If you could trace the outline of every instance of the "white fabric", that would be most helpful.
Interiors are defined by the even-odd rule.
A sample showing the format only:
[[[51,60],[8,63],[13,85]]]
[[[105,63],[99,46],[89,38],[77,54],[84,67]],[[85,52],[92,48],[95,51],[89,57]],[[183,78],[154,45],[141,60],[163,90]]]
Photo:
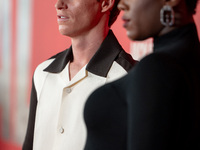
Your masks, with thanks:
[[[61,73],[52,73],[44,72],[43,69],[47,67],[53,60],[47,60],[37,67],[34,76],[34,81],[36,89],[38,101],[36,113],[35,127],[34,134],[33,149],[36,150],[83,150],[85,144],[86,136],[86,128],[84,122],[83,115],[83,111],[85,102],[90,94],[97,88],[108,82],[115,80],[121,77],[127,73],[118,63],[114,62],[106,78],[96,75],[91,73],[86,70],[86,66],[81,69],[71,81],[69,80],[68,63]]]

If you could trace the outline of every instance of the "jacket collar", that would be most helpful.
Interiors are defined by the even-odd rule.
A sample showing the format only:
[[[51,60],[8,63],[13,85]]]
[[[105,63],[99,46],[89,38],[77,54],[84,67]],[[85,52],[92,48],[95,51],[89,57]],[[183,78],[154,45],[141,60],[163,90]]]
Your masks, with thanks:
[[[98,50],[89,62],[86,68],[86,70],[90,72],[99,76],[106,77],[111,67],[113,62],[119,53],[123,50],[121,46],[118,42],[115,36],[111,30],[110,30],[107,36],[101,45]],[[73,51],[71,46],[70,48],[50,58],[51,59],[55,58],[55,60],[46,68],[43,70],[52,73],[60,73],[65,67],[70,60],[73,60]]]

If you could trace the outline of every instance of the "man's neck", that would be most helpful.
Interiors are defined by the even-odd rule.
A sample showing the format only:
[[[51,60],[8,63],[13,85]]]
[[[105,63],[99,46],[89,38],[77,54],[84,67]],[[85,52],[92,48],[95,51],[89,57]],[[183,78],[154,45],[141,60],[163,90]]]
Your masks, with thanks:
[[[88,33],[71,39],[72,40],[73,58],[73,62],[76,62],[82,64],[83,66],[88,63],[93,56],[99,48],[103,41],[107,35],[109,31],[109,27],[106,31],[106,29],[104,29],[103,33],[102,30],[92,30]]]
[[[103,41],[107,35],[109,31],[109,29],[107,26],[106,28],[102,28],[99,30],[94,30],[96,29],[89,31],[89,32],[73,38],[71,38],[72,42],[73,57],[73,61],[71,62],[70,63],[69,68],[69,72],[70,80],[77,74],[79,70],[87,64],[94,55],[99,48]]]

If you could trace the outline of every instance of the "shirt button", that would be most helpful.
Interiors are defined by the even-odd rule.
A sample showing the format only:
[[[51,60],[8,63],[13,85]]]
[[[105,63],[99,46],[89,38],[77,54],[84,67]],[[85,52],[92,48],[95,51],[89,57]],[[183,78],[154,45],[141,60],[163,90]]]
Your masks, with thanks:
[[[71,92],[71,88],[66,88],[66,92],[69,93]]]
[[[64,128],[62,127],[60,127],[59,131],[62,135],[64,132]]]

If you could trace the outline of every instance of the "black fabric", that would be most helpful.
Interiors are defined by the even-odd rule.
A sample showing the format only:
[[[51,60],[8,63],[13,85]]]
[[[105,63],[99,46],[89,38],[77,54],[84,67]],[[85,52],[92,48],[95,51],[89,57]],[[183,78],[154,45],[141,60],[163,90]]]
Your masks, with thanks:
[[[126,53],[118,42],[112,31],[113,30],[110,30],[107,36],[95,54],[89,62],[86,68],[86,70],[99,76],[106,77],[113,63],[113,61],[117,61],[126,71],[129,71],[133,66],[136,62],[137,61],[134,61],[130,54]],[[43,70],[49,72],[54,73],[58,73],[62,71],[65,67],[67,63],[71,60],[73,60],[73,50],[71,46],[70,48],[66,50],[61,52],[50,58],[51,59],[55,59],[48,67]],[[125,60],[125,64],[124,62]]]
[[[32,150],[33,148],[33,141],[34,133],[34,129],[35,123],[34,125],[35,120],[35,116],[37,103],[37,94],[35,88],[34,81],[32,84],[31,99],[30,104],[29,117],[27,131],[24,143],[23,142],[23,146],[22,150]]]
[[[124,51],[121,51],[117,57],[116,57],[115,61],[119,64],[127,71],[129,71],[132,67],[133,69],[133,66],[138,62],[136,61],[130,61],[133,59],[131,55],[126,55],[128,54]]]
[[[66,49],[66,50],[61,52],[50,58],[51,59],[55,59],[48,67],[43,70],[49,72],[54,73],[58,73],[62,71],[65,67],[69,61],[73,59],[73,56],[72,47],[68,48],[70,49]]]
[[[200,46],[195,25],[193,24],[189,24],[173,31],[163,36],[154,38],[154,53],[151,54],[142,59],[127,75],[119,80],[106,85],[100,88],[91,95],[86,103],[84,111],[84,117],[88,132],[87,142],[84,150],[170,150],[200,150]]]
[[[116,92],[114,86],[112,91],[110,88],[111,84],[107,84],[101,88],[91,95],[86,103],[85,107],[84,116],[87,128],[87,138],[86,143],[85,150],[126,150],[127,148],[127,107],[126,102],[119,98],[120,94],[122,91],[121,90]]]
[[[109,70],[113,62],[114,61],[118,62],[126,71],[129,71],[133,66],[133,65],[137,62],[132,59],[131,55],[125,52],[120,45],[117,40],[112,31],[110,30],[108,35],[95,55],[88,64],[86,69],[91,72],[97,75],[101,76],[106,77]],[[23,146],[23,150],[32,150],[33,145],[34,129],[36,111],[37,103],[37,94],[36,92],[34,83],[33,82],[32,90],[30,108],[28,124],[28,126],[25,139]],[[52,73],[58,73],[62,71],[70,60],[73,60],[73,51],[71,46],[70,48],[55,55],[50,58],[50,59],[54,59],[52,63],[46,68],[45,67],[44,71]]]

